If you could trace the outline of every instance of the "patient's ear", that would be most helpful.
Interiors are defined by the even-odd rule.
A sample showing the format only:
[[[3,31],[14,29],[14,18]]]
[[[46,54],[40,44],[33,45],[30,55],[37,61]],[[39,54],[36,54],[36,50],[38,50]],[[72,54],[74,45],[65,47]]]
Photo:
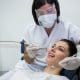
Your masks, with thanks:
[[[63,68],[67,70],[74,70],[78,68],[79,66],[80,68],[80,57],[77,57],[73,56],[71,57],[67,57],[63,59],[63,60],[59,62],[59,65]]]

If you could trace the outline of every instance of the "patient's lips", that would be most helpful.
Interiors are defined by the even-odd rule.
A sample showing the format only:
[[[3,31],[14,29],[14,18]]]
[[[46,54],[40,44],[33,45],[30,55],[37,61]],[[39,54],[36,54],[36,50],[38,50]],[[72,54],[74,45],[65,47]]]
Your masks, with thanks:
[[[55,55],[49,52],[48,55],[49,58],[51,58],[55,57]]]

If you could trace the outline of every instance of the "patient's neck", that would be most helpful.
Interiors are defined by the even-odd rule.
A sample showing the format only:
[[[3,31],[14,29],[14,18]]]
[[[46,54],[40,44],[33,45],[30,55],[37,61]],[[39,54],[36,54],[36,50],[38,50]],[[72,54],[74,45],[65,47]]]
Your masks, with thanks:
[[[61,70],[63,69],[59,67],[47,66],[44,70],[44,72],[46,72],[50,74],[59,75],[60,75]]]

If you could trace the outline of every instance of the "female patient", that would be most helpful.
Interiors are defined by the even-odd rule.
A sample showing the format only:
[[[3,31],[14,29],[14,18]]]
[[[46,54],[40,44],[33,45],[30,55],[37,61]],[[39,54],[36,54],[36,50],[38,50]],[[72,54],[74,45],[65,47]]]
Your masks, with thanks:
[[[11,75],[11,78],[7,79],[0,79],[1,80],[70,80],[68,78],[62,75],[63,68],[61,67],[60,66],[58,63],[65,58],[69,56],[74,56],[72,55],[77,54],[77,49],[75,45],[72,41],[65,39],[63,39],[59,41],[54,44],[51,49],[48,50],[48,55],[46,61],[47,59],[47,65],[43,70],[43,71],[36,72],[32,72],[30,68],[28,68],[29,67],[29,63],[28,65],[27,61],[26,57],[23,58],[25,59],[24,63],[25,61],[27,65],[27,68],[27,69],[25,69],[23,68],[24,64],[23,66],[19,64],[15,67],[18,67],[22,69],[21,70],[17,68],[16,68],[17,70],[13,73],[15,74]],[[24,55],[27,56],[27,58],[30,59],[30,58],[28,58],[29,56],[26,54]]]
[[[75,45],[72,41],[64,39],[63,39],[59,41],[54,44],[51,49],[48,50],[47,63],[47,65],[42,72],[34,72],[29,74],[29,72],[26,72],[28,71],[22,73],[22,71],[20,74],[20,72],[16,74],[14,74],[11,80],[21,80],[21,78],[25,77],[25,79],[23,80],[28,80],[29,77],[29,80],[68,80],[68,78],[64,76],[61,75],[61,74],[63,70],[63,68],[59,66],[59,64],[58,63],[66,57],[70,56],[74,56],[72,55],[77,54],[77,49]],[[19,76],[21,77],[16,77]]]
[[[58,63],[66,57],[70,56],[74,56],[72,55],[77,54],[77,49],[75,45],[72,41],[64,39],[63,39],[59,41],[54,44],[51,49],[48,50],[47,63],[48,64],[46,68],[45,66],[44,72],[36,73],[35,74],[34,73],[35,79],[33,77],[32,80],[37,80],[37,79],[40,80],[70,80],[66,77],[61,75],[63,68],[59,66],[59,64]]]

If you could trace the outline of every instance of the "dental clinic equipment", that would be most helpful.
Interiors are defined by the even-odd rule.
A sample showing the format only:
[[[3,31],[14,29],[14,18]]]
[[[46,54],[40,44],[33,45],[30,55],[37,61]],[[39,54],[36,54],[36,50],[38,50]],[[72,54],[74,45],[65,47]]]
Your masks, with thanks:
[[[36,57],[36,56],[41,58],[45,56],[44,52],[47,52],[47,48],[41,47],[43,46],[38,46],[38,45],[34,43],[35,44],[31,44],[25,43],[27,42],[23,40],[21,41],[0,41],[0,45],[3,46],[1,45],[6,46],[21,46],[21,53],[24,53],[25,49],[27,51],[30,58],[32,58]]]
[[[20,42],[21,41],[13,41],[7,40],[9,41],[5,40],[1,41],[3,40],[0,41],[0,46],[3,47],[19,47],[21,45]]]
[[[30,58],[34,58],[37,57],[42,58],[46,55],[47,49],[47,48],[40,46],[34,43],[33,44],[31,43],[32,44],[27,44],[26,41],[22,40],[21,43],[21,53],[24,53],[24,51],[28,51],[27,52]],[[45,51],[45,55],[44,53]]]

